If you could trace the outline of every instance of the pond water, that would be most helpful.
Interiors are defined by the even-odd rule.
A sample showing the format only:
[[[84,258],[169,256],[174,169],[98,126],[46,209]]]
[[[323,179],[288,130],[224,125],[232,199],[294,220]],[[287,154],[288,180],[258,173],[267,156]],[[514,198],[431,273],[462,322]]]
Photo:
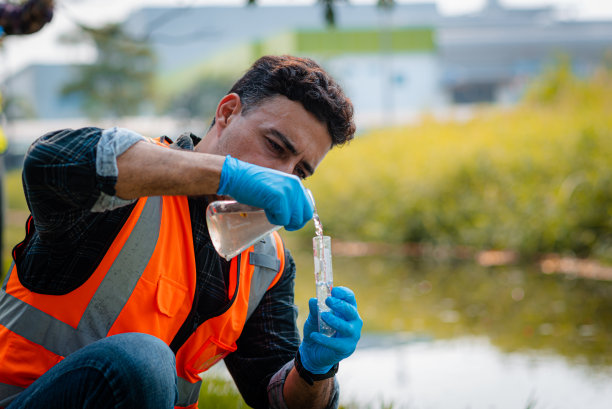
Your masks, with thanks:
[[[343,362],[338,376],[341,386],[343,403],[360,407],[381,408],[392,403],[394,408],[427,409],[432,408],[457,409],[476,408],[491,409],[562,408],[573,409],[579,408],[602,409],[612,407],[612,370],[596,370],[584,364],[570,364],[563,358],[556,355],[537,352],[505,353],[496,348],[484,337],[447,340],[431,340],[417,339],[394,345],[360,346],[353,356]],[[367,333],[363,340],[368,341]]]
[[[364,334],[354,355],[343,362],[338,376],[341,383],[343,403],[365,408],[456,409],[540,409],[612,408],[612,283],[578,278],[573,276],[544,274],[534,266],[509,266],[486,268],[470,262],[440,262],[399,257],[333,257],[334,284],[348,286],[355,291],[364,325]],[[308,250],[294,252],[298,269],[296,285],[296,302],[300,309],[300,327],[307,314],[307,299],[313,295],[312,256]]]

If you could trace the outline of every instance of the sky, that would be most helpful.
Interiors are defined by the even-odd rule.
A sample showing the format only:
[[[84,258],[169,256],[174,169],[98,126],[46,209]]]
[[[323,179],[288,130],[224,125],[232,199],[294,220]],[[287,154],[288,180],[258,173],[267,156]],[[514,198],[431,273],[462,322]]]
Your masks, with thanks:
[[[125,19],[130,12],[148,6],[179,6],[216,5],[243,6],[247,0],[68,0],[56,0],[56,8],[53,20],[37,33],[22,37],[15,36],[5,38],[3,46],[0,50],[0,80],[17,72],[29,64],[36,63],[64,63],[91,62],[95,56],[92,48],[85,46],[67,46],[59,44],[58,37],[74,28],[76,21],[96,26]],[[556,7],[564,19],[601,19],[612,20],[612,0],[500,0],[501,4],[507,7],[525,8],[550,5]],[[401,3],[420,2],[435,2],[440,12],[446,15],[455,15],[476,11],[484,6],[486,0],[397,0]],[[258,0],[258,5],[312,5],[317,0]],[[374,4],[377,0],[349,0],[354,4]]]

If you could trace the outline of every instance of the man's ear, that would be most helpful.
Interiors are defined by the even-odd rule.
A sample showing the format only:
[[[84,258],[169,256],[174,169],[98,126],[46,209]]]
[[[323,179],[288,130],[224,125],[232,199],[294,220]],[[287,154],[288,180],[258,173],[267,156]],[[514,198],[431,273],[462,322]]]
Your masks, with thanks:
[[[224,96],[219,103],[216,110],[215,117],[215,122],[219,127],[224,128],[232,121],[234,116],[239,114],[242,109],[240,98],[236,93],[231,93]]]

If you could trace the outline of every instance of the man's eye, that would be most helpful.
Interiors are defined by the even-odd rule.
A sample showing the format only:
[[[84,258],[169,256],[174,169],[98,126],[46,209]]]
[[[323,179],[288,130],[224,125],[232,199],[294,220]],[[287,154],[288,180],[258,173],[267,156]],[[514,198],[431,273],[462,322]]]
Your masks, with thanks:
[[[282,146],[281,146],[271,139],[267,139],[267,142],[271,149],[276,152],[278,153],[282,153],[283,151],[283,150]]]
[[[300,168],[296,168],[295,171],[296,176],[297,176],[301,179],[306,179],[307,175],[305,171],[304,170]]]

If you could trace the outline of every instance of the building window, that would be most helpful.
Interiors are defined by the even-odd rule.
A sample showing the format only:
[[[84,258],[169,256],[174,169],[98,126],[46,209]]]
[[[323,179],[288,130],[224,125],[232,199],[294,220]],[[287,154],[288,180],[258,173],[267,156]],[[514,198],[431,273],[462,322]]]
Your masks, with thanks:
[[[467,84],[456,86],[452,89],[452,96],[453,102],[457,104],[478,103],[494,102],[495,92],[495,83],[470,83],[472,84]]]
[[[396,86],[402,86],[406,81],[405,75],[401,73],[397,73],[393,75],[391,79],[392,84]]]

